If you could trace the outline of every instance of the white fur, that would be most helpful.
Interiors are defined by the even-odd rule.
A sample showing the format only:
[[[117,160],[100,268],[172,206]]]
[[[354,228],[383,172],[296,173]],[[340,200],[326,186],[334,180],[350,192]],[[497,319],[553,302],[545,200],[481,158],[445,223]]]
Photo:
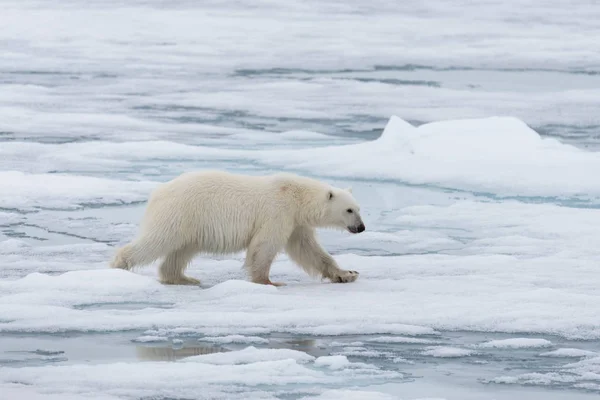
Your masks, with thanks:
[[[291,174],[278,174],[266,176],[242,175],[212,170],[185,173],[169,182],[161,185],[151,194],[138,236],[131,242],[118,250],[110,266],[129,270],[136,266],[148,264],[164,256],[159,270],[162,282],[166,284],[199,284],[198,280],[185,276],[184,271],[193,257],[200,253],[225,254],[247,250],[244,265],[254,283],[273,284],[269,278],[271,264],[279,252],[283,250],[310,275],[327,278],[334,282],[351,282],[357,279],[359,273],[340,269],[336,262],[320,245],[315,236],[315,229],[327,227],[351,230],[364,229],[360,214],[360,208],[349,190],[339,189],[316,180]]]

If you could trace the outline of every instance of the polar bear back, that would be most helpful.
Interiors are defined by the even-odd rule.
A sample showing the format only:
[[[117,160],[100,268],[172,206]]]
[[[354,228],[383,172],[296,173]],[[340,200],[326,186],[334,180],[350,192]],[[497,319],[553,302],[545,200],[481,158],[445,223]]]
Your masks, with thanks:
[[[316,225],[322,213],[329,186],[319,181],[291,174],[279,174],[264,176],[241,175],[222,171],[205,171],[185,173],[170,181],[157,187],[150,197],[141,229],[150,234],[176,241],[175,246],[197,245],[200,251],[210,253],[235,253],[247,248],[253,238],[261,231],[274,239],[287,236],[298,225]]]

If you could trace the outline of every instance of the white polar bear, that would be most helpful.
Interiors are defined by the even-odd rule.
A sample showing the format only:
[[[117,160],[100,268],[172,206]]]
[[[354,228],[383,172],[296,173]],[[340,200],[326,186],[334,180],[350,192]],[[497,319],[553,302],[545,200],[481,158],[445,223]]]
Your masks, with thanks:
[[[270,268],[277,254],[283,250],[310,275],[323,277],[337,283],[354,282],[358,277],[358,272],[340,269],[335,260],[320,246],[315,235],[315,228],[339,228],[354,233],[364,232],[365,227],[360,215],[360,208],[349,189],[338,189],[314,179],[286,173],[264,176],[240,175],[222,171],[209,170],[185,173],[155,189],[150,196],[139,234],[133,241],[118,250],[112,262],[111,267],[129,270],[138,265],[148,264],[160,258],[165,257],[159,268],[161,282],[165,284],[200,284],[198,280],[184,275],[185,269],[194,256],[200,253],[217,254],[235,253],[246,250],[245,266],[253,283],[279,285],[270,281]]]

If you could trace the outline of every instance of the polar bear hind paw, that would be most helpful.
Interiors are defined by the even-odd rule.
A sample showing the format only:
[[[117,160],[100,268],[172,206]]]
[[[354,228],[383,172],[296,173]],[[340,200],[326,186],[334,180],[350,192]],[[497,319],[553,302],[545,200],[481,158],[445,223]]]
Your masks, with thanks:
[[[271,285],[276,287],[287,286],[287,284],[283,282],[273,282],[269,279],[265,280],[253,280],[252,282],[256,284]]]
[[[165,280],[161,280],[161,283],[169,285],[200,285],[200,280],[190,277],[186,276],[182,276],[175,279]]]

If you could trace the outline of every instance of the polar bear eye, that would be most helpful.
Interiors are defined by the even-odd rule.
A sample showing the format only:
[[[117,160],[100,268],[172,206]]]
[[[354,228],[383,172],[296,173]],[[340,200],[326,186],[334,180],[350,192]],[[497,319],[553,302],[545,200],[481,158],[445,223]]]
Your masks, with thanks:
[[[349,213],[353,213],[353,211],[354,210],[350,209],[345,210]]]

